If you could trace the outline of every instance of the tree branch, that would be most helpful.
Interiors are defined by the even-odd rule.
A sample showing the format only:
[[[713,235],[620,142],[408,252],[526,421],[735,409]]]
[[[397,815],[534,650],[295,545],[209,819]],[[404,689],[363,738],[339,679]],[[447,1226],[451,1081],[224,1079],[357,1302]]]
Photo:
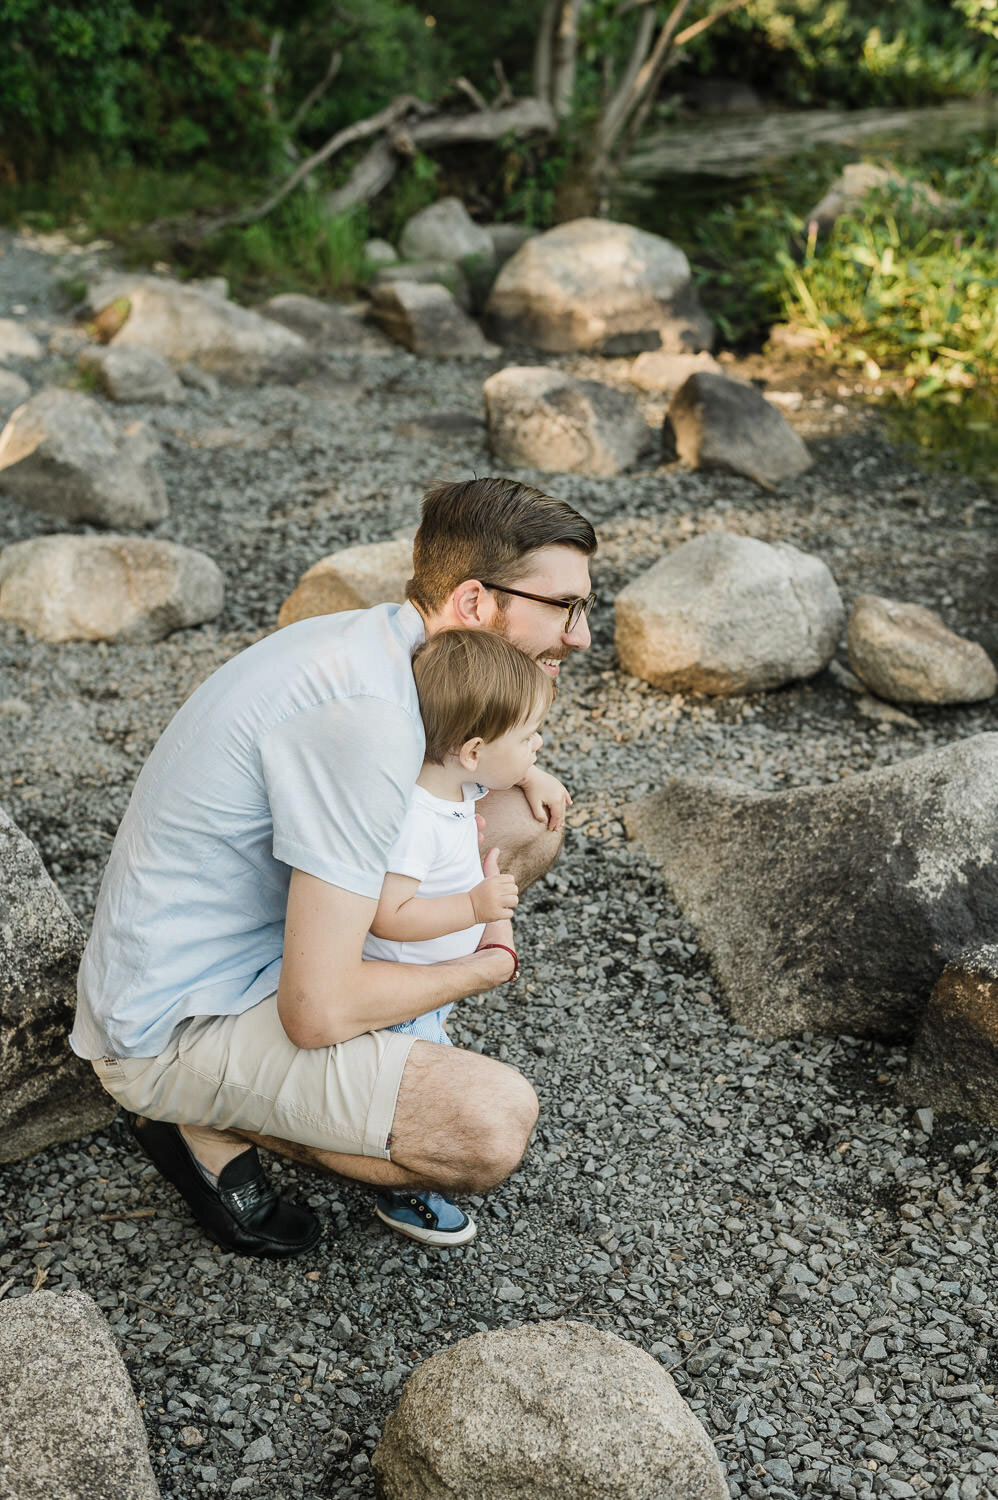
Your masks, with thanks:
[[[366,138],[394,125],[407,114],[413,112],[425,113],[428,106],[413,95],[402,95],[377,114],[341,130],[298,166],[282,186],[261,205],[227,217],[215,223],[213,227],[217,229],[233,224],[245,225],[256,222],[270,212],[293,191],[295,187],[317,167],[355,141]]]
[[[399,158],[394,148],[383,138],[378,138],[355,165],[347,181],[327,195],[324,201],[325,209],[332,214],[341,213],[361,203],[368,202],[379,194],[393,178],[398,168]]]
[[[583,0],[562,0],[554,42],[554,56],[551,78],[551,99],[557,119],[562,120],[570,113],[574,96],[577,62],[578,34],[578,20]]]
[[[603,153],[608,152],[626,120],[638,74],[649,50],[656,22],[654,10],[650,4],[643,12],[625,72],[616,90],[602,113],[598,129],[598,148]]]
[[[468,97],[476,109],[483,111],[487,110],[489,106],[484,97],[468,78],[462,75],[453,81],[455,86]]]
[[[546,0],[536,39],[533,61],[533,85],[535,98],[550,102],[552,95],[552,59],[554,28],[559,6],[560,0]]]
[[[338,50],[333,50],[324,77],[306,96],[295,111],[288,123],[287,130],[289,136],[293,136],[314,105],[339,73],[342,63],[342,53]]]

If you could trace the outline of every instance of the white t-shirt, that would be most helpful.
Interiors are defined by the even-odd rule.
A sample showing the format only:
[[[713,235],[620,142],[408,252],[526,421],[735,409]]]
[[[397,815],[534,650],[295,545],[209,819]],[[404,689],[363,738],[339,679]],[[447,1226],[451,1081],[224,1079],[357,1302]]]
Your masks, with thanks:
[[[424,636],[422,619],[410,603],[311,618],[280,630],[233,658],[199,687],[170,723],[141,772],[112,849],[79,975],[77,1016],[70,1043],[80,1056],[154,1057],[187,1016],[239,1014],[276,990],[279,979],[289,883],[292,867],[364,897],[376,898],[423,758],[424,739],[411,667],[411,652]]]
[[[487,789],[476,783],[465,783],[463,803],[447,802],[416,784],[398,836],[388,856],[387,871],[419,880],[415,899],[450,896],[467,892],[483,880],[475,811],[476,801],[487,794]],[[477,948],[484,931],[483,922],[435,938],[416,941],[396,941],[368,934],[363,948],[363,958],[415,964],[427,964],[469,955]]]

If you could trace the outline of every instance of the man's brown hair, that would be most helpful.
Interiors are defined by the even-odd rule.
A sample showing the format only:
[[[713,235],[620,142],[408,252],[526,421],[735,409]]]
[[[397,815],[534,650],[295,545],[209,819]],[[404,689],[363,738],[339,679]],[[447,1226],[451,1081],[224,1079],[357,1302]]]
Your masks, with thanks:
[[[412,663],[426,739],[425,759],[440,764],[472,737],[490,743],[509,731],[546,712],[555,694],[555,682],[532,658],[499,634],[480,629],[450,629],[438,632],[416,650]]]
[[[593,526],[571,506],[532,487],[504,478],[477,478],[466,482],[437,484],[425,494],[421,523],[413,544],[414,575],[407,584],[406,594],[423,612],[432,614],[442,609],[453,590],[466,579],[478,579],[499,585],[514,584],[529,572],[528,556],[538,549],[554,545],[572,547],[591,557],[598,546]]]

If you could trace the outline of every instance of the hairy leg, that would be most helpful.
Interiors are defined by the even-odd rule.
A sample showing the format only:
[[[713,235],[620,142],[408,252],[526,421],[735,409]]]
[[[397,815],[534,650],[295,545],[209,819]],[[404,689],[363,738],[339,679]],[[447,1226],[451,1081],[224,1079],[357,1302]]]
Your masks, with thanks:
[[[561,849],[564,836],[563,832],[553,832],[533,817],[522,791],[515,788],[509,791],[491,791],[483,805],[485,825],[482,840],[484,850],[498,845],[500,852],[500,870],[513,875],[521,892],[540,878],[551,868]]]
[[[516,1168],[526,1149],[537,1115],[537,1098],[531,1086],[515,1069],[474,1052],[418,1041],[413,1045],[403,1074],[391,1134],[392,1160],[318,1150],[250,1132],[228,1132],[229,1140],[248,1140],[292,1159],[347,1178],[389,1188],[430,1187],[447,1192],[484,1191],[496,1186]],[[197,1155],[203,1155],[192,1140]]]

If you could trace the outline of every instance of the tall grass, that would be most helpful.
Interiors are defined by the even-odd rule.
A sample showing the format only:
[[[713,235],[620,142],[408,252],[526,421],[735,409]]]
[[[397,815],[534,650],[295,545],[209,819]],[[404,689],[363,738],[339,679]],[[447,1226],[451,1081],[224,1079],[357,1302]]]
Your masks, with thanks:
[[[934,207],[910,180],[869,195],[855,211],[839,219],[824,244],[811,240],[800,265],[784,250],[779,258],[786,317],[817,334],[821,351],[830,359],[905,376],[917,397],[998,382],[998,154],[980,152],[958,166],[936,174],[935,187],[942,201]]]

